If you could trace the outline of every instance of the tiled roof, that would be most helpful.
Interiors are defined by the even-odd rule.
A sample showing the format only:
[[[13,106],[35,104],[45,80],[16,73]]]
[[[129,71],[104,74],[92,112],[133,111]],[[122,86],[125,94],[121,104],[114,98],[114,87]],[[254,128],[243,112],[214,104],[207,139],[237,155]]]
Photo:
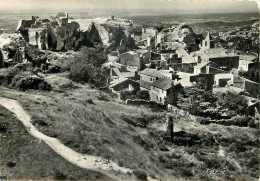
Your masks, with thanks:
[[[255,59],[257,58],[257,57],[250,55],[240,55],[239,58],[241,60],[243,60],[251,62]]]
[[[140,80],[140,87],[142,87],[149,90],[151,89],[151,83],[149,82],[144,81]]]
[[[155,77],[161,78],[159,77],[163,78],[164,76],[161,74],[155,69],[145,68],[147,69],[145,69],[139,73],[142,74],[150,76]]]
[[[152,86],[156,87],[160,89],[167,90],[171,88],[173,83],[174,82],[169,79],[165,78],[159,78],[159,79],[152,83],[151,86]]]

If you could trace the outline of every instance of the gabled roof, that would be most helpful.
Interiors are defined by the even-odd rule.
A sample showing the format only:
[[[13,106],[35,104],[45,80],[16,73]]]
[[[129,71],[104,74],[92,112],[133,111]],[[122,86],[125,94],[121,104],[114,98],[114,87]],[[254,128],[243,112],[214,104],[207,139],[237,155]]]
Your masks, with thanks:
[[[145,69],[139,73],[142,74],[154,77],[162,78],[165,77],[161,74],[155,69],[145,68],[147,69]]]
[[[163,78],[159,78],[159,79],[152,83],[151,86],[152,86],[156,87],[160,89],[167,90],[171,88],[173,84],[173,81],[169,80],[171,79]]]

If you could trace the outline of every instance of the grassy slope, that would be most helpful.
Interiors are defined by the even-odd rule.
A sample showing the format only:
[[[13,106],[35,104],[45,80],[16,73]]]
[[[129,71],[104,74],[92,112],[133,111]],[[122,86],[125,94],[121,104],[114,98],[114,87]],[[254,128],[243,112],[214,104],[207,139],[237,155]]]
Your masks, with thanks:
[[[4,92],[6,96],[17,99],[29,113],[32,117],[34,124],[44,133],[50,136],[56,137],[70,147],[79,152],[101,156],[111,160],[116,161],[119,165],[133,169],[144,170],[151,176],[158,178],[195,178],[199,179],[214,178],[256,178],[258,173],[257,149],[257,145],[243,145],[247,147],[239,152],[239,145],[238,141],[245,141],[257,139],[257,130],[249,128],[241,128],[233,126],[223,126],[212,124],[207,126],[201,125],[186,116],[176,115],[176,130],[184,130],[192,136],[197,135],[203,140],[201,144],[188,146],[177,144],[174,145],[162,138],[163,132],[160,128],[165,124],[165,112],[161,112],[143,107],[134,107],[125,105],[119,102],[105,94],[86,86],[76,85],[67,80],[64,76],[52,75],[46,79],[54,86],[54,91],[48,92],[28,91],[24,93],[12,91],[8,90]],[[212,134],[217,135],[221,141],[225,155],[230,155],[227,157],[219,155],[220,147],[212,139]],[[139,122],[144,123],[144,127],[134,125]],[[87,99],[92,99],[94,104],[88,103]],[[107,96],[109,100],[102,100]],[[181,140],[187,136],[180,136]]]
[[[59,179],[107,179],[109,178],[97,172],[89,171],[78,167],[68,162],[56,153],[44,143],[30,136],[20,121],[10,112],[4,108],[0,106],[0,125],[7,123],[0,131],[0,139],[1,143],[0,156],[0,172],[2,176],[8,176],[8,179]]]

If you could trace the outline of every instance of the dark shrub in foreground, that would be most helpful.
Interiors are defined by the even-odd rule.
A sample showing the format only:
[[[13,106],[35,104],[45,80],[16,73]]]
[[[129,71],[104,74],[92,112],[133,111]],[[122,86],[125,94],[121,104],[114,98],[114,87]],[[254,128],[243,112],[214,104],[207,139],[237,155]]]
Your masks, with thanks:
[[[48,84],[44,79],[34,76],[28,76],[18,75],[14,77],[10,86],[13,88],[21,90],[35,89],[36,90],[46,90],[50,91],[51,89],[51,85]]]
[[[138,180],[147,180],[147,176],[146,172],[145,172],[141,170],[134,170],[133,172],[133,176],[134,174],[136,178]]]

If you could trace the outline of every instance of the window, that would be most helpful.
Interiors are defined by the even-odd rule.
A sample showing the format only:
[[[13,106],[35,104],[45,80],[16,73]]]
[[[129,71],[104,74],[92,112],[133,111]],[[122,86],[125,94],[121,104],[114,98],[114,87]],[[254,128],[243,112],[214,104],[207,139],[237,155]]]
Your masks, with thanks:
[[[207,46],[207,41],[205,41],[205,46]]]

